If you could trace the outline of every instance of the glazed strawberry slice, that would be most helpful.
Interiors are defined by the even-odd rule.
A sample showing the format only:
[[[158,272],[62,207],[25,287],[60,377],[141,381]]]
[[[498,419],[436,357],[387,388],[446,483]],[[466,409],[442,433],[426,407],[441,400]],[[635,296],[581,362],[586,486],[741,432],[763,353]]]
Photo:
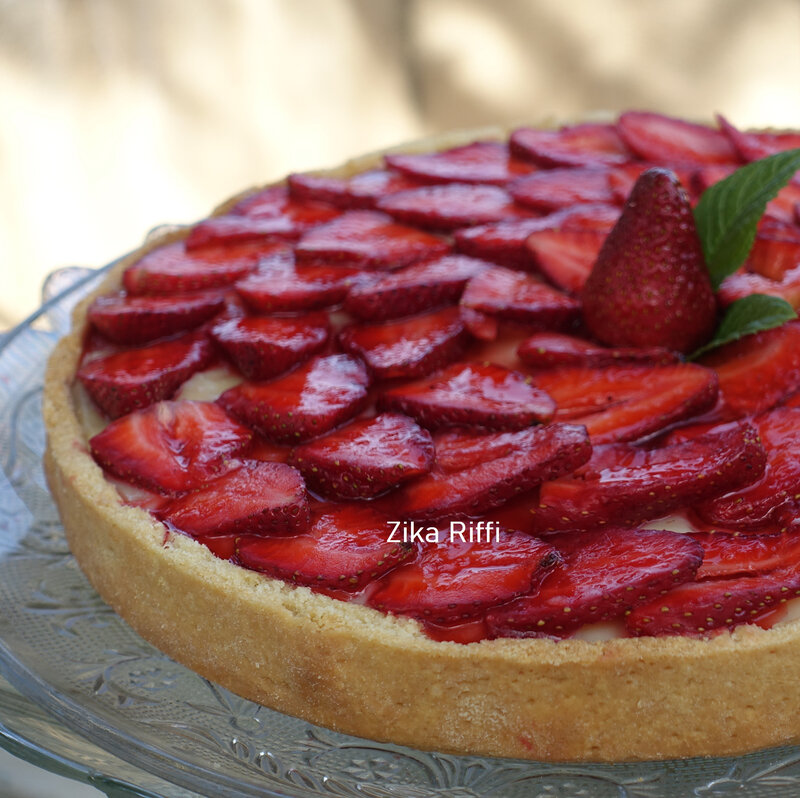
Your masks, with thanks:
[[[321,505],[314,508],[308,529],[302,534],[290,537],[256,538],[242,538],[238,543],[236,560],[245,567],[292,583],[311,587],[357,591],[405,561],[415,556],[415,551],[408,545],[386,541],[391,532],[391,525],[387,519],[369,506],[345,505]]]
[[[441,306],[457,303],[469,279],[492,266],[488,262],[460,255],[450,255],[444,257],[411,265],[390,274],[382,275],[377,279],[353,285],[348,292],[344,307],[347,312],[361,319],[369,321],[382,321],[412,315]]]
[[[644,160],[655,164],[668,165],[684,163],[711,164],[734,164],[740,162],[738,154],[727,136],[722,132],[709,127],[654,113],[633,111],[620,115],[617,127],[619,134],[629,149]]]
[[[534,168],[531,164],[513,157],[505,144],[489,141],[479,141],[467,145],[432,153],[387,155],[385,161],[390,168],[415,179],[428,183],[444,183],[455,182],[503,185],[517,177],[531,172]]]
[[[169,526],[196,537],[237,533],[255,535],[281,535],[302,532],[309,525],[309,510],[304,481],[297,470],[285,464],[245,460],[239,467],[229,471],[204,487],[173,500],[160,513],[161,519]]]
[[[211,342],[204,334],[193,333],[188,335],[143,347],[121,351],[101,357],[88,360],[82,364],[77,373],[78,378],[94,401],[108,417],[115,419],[137,409],[144,408],[163,399],[169,399],[192,374],[205,368],[214,360],[214,354]]]
[[[581,307],[578,302],[529,275],[503,267],[497,267],[482,272],[470,280],[465,289],[461,299],[461,306],[499,317],[503,320],[527,324],[540,329],[560,329],[568,326],[578,319]]]
[[[553,400],[547,393],[531,384],[530,379],[518,372],[492,363],[470,364],[456,364],[440,373],[421,381],[384,391],[377,402],[382,409],[398,411],[414,418],[424,427],[431,429],[454,426],[478,427],[487,429],[508,430],[522,429],[538,422],[545,422],[551,419],[555,408]]]
[[[584,367],[599,368],[621,364],[641,364],[664,365],[678,362],[679,358],[676,353],[661,347],[635,348],[609,348],[600,346],[578,337],[552,332],[541,332],[533,335],[521,343],[517,350],[518,357],[527,365],[533,368]]]
[[[430,434],[405,415],[385,413],[372,418],[357,420],[343,428],[294,449],[288,462],[300,470],[312,490],[326,497],[364,499],[372,498],[410,479],[428,472],[434,462],[434,449]]]
[[[638,440],[678,421],[706,411],[713,407],[717,399],[718,385],[716,374],[710,369],[693,364],[679,363],[665,366],[620,365],[601,368],[573,367],[537,372],[533,383],[552,397],[557,407],[555,419],[585,424],[594,443]]]
[[[296,265],[293,254],[286,252],[267,257],[260,262],[257,270],[235,283],[235,289],[250,308],[261,313],[289,313],[326,308],[341,303],[351,287],[363,281],[359,271],[338,266]]]
[[[717,120],[723,133],[728,137],[743,161],[748,162],[761,159],[770,155],[790,149],[800,148],[800,134],[789,132],[770,132],[766,131],[752,132],[740,131],[721,115],[717,114]]]
[[[631,158],[631,154],[619,135],[615,125],[609,124],[587,123],[573,126],[563,127],[558,130],[545,130],[527,127],[513,131],[509,140],[509,147],[512,154],[522,158],[528,158],[543,167],[571,167],[610,166],[624,163]]]
[[[512,441],[498,442],[495,436],[489,437],[485,459],[481,462],[456,471],[447,470],[443,467],[436,467],[428,474],[402,487],[393,497],[397,516],[418,521],[466,517],[474,517],[503,505],[511,499],[528,493],[542,483],[573,471],[585,463],[591,454],[591,448],[584,428],[572,425],[551,424],[516,432]]]
[[[625,620],[630,635],[660,636],[665,635],[704,636],[722,629],[730,629],[742,624],[757,622],[789,599],[800,596],[800,568],[796,565],[761,575],[687,583],[676,588],[648,604],[635,608]]]
[[[124,272],[123,283],[125,290],[131,295],[148,294],[169,294],[203,290],[228,286],[254,269],[260,258],[285,248],[284,244],[252,242],[235,245],[203,247],[190,253],[186,251],[184,242],[180,241],[157,248],[149,252]]]
[[[794,522],[800,491],[800,408],[778,408],[758,417],[754,422],[766,452],[766,468],[761,478],[747,486],[697,506],[696,510],[708,523],[737,528],[757,528],[771,521]]]
[[[739,299],[755,294],[774,296],[783,299],[795,308],[800,307],[800,263],[794,268],[788,271],[778,280],[770,279],[761,275],[740,270],[724,279],[717,292],[717,299],[720,306],[726,308]]]
[[[631,524],[664,516],[677,509],[752,483],[764,473],[766,454],[753,427],[747,423],[730,429],[706,434],[685,442],[653,449],[644,449],[628,444],[613,444],[595,447],[592,458],[587,465],[574,474],[545,484],[541,487],[538,505],[532,509],[535,530],[539,532],[589,529],[608,524]]]
[[[449,183],[437,185],[424,186],[396,193],[379,200],[376,205],[377,209],[386,212],[397,221],[425,228],[444,231],[501,221],[513,217],[530,217],[530,213],[514,203],[509,193],[498,186],[462,183]]]
[[[210,333],[245,377],[251,380],[264,380],[278,375],[306,360],[326,346],[330,335],[330,328],[327,317],[321,313],[295,318],[252,316],[231,318],[214,325]]]
[[[524,246],[530,253],[537,269],[554,285],[574,295],[580,294],[596,260],[608,232],[589,229],[563,228],[535,232],[526,239]]]
[[[222,310],[224,303],[223,295],[218,292],[207,292],[168,296],[129,296],[122,292],[97,297],[88,308],[88,320],[110,341],[126,344],[139,344],[195,328]]]
[[[550,545],[523,533],[501,530],[487,542],[485,538],[471,542],[443,540],[425,548],[415,561],[396,570],[385,579],[378,590],[369,599],[369,604],[381,610],[439,623],[448,623],[480,616],[488,609],[534,589],[556,561],[555,552]]]
[[[619,216],[620,208],[602,203],[591,203],[562,209],[542,217],[517,219],[460,230],[455,233],[456,248],[466,254],[508,266],[530,270],[537,268],[525,243],[531,235],[543,230],[569,229],[609,231]]]
[[[226,214],[233,216],[242,216],[273,223],[278,235],[283,235],[289,240],[296,240],[297,234],[339,216],[339,210],[324,202],[307,201],[293,198],[287,186],[273,186],[255,192],[238,201]],[[211,217],[210,221],[217,217]]]
[[[800,263],[800,229],[794,226],[782,225],[773,231],[759,231],[746,262],[746,268],[751,271],[770,279],[780,281],[788,271],[795,269]]]
[[[794,533],[768,534],[753,536],[725,533],[694,533],[691,537],[703,547],[703,562],[695,577],[699,581],[704,580],[756,575],[795,565],[800,564],[800,536]]]
[[[449,252],[450,246],[445,240],[432,234],[393,221],[388,215],[374,211],[353,211],[344,214],[334,221],[313,230],[303,236],[295,249],[295,254],[299,262],[312,261],[335,265],[381,270],[396,269],[426,258],[441,256]]]
[[[702,560],[702,547],[687,536],[665,530],[636,530],[611,528],[578,534],[566,533],[550,536],[547,540],[560,555],[562,562],[548,574],[537,591],[487,613],[487,626],[495,637],[566,637],[583,625],[620,618],[637,606],[656,598],[671,588],[691,580]]]
[[[204,220],[192,228],[186,240],[186,250],[193,251],[211,245],[227,245],[254,241],[271,242],[296,242],[304,232],[331,220],[337,217],[340,212],[328,204],[287,200],[275,215],[251,215],[229,214],[214,216]]]
[[[541,171],[519,179],[509,186],[509,190],[514,199],[522,205],[541,212],[548,212],[582,203],[613,203],[614,199],[608,180],[608,168],[591,168],[555,169]]]
[[[229,460],[246,450],[254,437],[252,431],[234,420],[218,405],[206,402],[181,400],[159,402],[143,410],[135,411],[113,422],[89,440],[89,448],[96,461],[107,471],[123,480],[163,493],[174,494],[199,488],[219,473]]]
[[[380,198],[402,191],[418,187],[420,183],[413,179],[392,171],[380,169],[375,169],[359,173],[347,179],[327,176],[303,175],[289,175],[288,182],[290,193],[296,199],[323,201],[344,209],[373,209]]]
[[[718,373],[720,394],[724,404],[723,416],[738,417],[762,412],[774,406],[784,398],[800,389],[800,322],[792,321],[780,327],[751,335],[724,346],[702,358],[702,363]]]
[[[442,310],[401,320],[372,325],[354,325],[341,330],[338,341],[343,349],[364,359],[374,376],[379,379],[404,378],[424,376],[450,363],[462,354],[468,336],[457,308],[447,308]]]
[[[217,400],[229,413],[260,432],[269,440],[281,443],[299,443],[327,432],[351,418],[363,409],[367,401],[369,381],[368,373],[362,362],[348,355],[331,355],[317,358],[284,376],[267,383],[244,383],[228,390]]]

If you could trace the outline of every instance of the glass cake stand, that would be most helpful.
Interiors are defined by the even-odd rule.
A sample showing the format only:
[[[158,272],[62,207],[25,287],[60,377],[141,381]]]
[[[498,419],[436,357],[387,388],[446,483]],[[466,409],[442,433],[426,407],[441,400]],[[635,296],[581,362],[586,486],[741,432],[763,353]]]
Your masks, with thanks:
[[[650,798],[745,795],[796,798],[800,793],[800,747],[785,747],[742,757],[608,765],[563,765],[424,752],[337,734],[246,701],[178,665],[145,642],[105,605],[84,577],[69,552],[40,466],[45,440],[40,410],[44,363],[56,340],[67,331],[72,306],[99,283],[103,272],[67,268],[48,278],[42,308],[0,340],[0,674],[8,681],[0,681],[0,745],[44,768],[91,783],[110,795],[163,796],[239,796],[441,798]]]

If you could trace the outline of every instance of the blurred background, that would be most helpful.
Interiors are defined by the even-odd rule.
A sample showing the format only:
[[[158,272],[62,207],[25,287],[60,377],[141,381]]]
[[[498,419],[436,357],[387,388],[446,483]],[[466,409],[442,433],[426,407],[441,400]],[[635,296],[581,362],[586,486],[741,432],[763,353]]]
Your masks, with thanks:
[[[648,108],[704,120],[721,111],[739,126],[800,126],[800,2],[794,0],[486,0],[0,0],[0,328],[14,324],[36,308],[42,279],[48,271],[70,264],[98,266],[137,246],[149,229],[163,222],[189,222],[206,214],[225,196],[292,171],[332,165],[353,154],[454,127],[572,117],[597,109]]]
[[[0,0],[0,331],[20,321],[38,306],[41,282],[48,272],[67,265],[99,266],[136,247],[150,228],[165,222],[186,223],[203,216],[228,195],[296,171],[332,165],[359,153],[450,128],[572,118],[601,109],[646,108],[706,121],[720,111],[739,126],[800,126],[800,0],[408,0]],[[83,788],[54,787],[19,774],[0,755],[0,793],[4,796],[85,795]]]

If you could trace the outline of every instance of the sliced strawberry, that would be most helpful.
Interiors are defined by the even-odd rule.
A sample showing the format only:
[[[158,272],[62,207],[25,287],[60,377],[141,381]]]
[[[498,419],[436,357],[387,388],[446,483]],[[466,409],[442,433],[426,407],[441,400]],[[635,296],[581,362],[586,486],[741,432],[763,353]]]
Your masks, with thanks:
[[[546,543],[523,533],[502,530],[487,542],[485,537],[476,542],[445,541],[427,548],[414,561],[393,572],[370,598],[369,603],[378,609],[438,623],[450,623],[479,616],[487,609],[533,590],[556,561],[553,549]]]
[[[661,347],[635,348],[610,348],[599,346],[581,338],[552,332],[543,332],[535,334],[521,343],[517,350],[518,357],[527,365],[534,368],[551,368],[580,366],[585,367],[598,368],[620,364],[633,364],[637,363],[657,365],[662,365],[679,362],[679,358],[676,353]]]
[[[648,450],[628,444],[614,444],[596,447],[590,462],[575,474],[544,484],[541,488],[538,507],[533,508],[534,528],[539,531],[592,529],[607,524],[632,524],[666,515],[674,510],[752,483],[764,472],[766,454],[758,439],[756,431],[750,424],[741,424],[734,428],[701,436],[686,442]]]
[[[359,173],[347,179],[325,176],[301,175],[290,175],[288,179],[289,188],[293,197],[299,199],[324,201],[339,207],[349,209],[355,208],[373,209],[380,198],[402,191],[418,187],[420,182],[390,170],[376,169]]]
[[[392,194],[378,201],[376,207],[392,216],[397,221],[430,229],[447,231],[462,227],[466,227],[496,222],[515,217],[528,217],[532,215],[514,203],[508,192],[498,186],[462,183],[448,183],[444,184],[424,186]]]
[[[800,199],[800,185],[794,182],[791,182],[779,191],[776,197],[768,203],[765,212],[765,218],[775,220],[788,225],[793,224],[795,220],[795,209]]]
[[[448,473],[474,467],[524,449],[536,440],[538,427],[529,427],[522,430],[490,433],[484,431],[465,428],[446,429],[437,433],[434,438],[436,466],[438,470]]]
[[[122,292],[98,297],[93,301],[88,310],[89,321],[108,339],[117,343],[134,344],[143,343],[197,327],[222,309],[224,302],[223,295],[215,291],[171,296],[128,296]]]
[[[173,500],[160,514],[161,519],[170,526],[196,537],[236,533],[257,535],[292,534],[303,531],[309,524],[309,511],[304,481],[297,470],[285,464],[254,461],[244,461],[239,468],[230,471],[200,489]]]
[[[294,251],[299,261],[316,261],[324,263],[383,270],[399,268],[420,260],[445,255],[450,249],[450,245],[443,239],[412,227],[394,222],[388,215],[373,211],[353,211],[344,214],[333,222],[315,229],[303,236]]]
[[[520,373],[492,363],[477,364],[457,364],[438,374],[418,382],[385,391],[379,398],[379,406],[385,409],[401,412],[414,418],[422,425],[430,429],[452,426],[465,426],[501,430],[522,429],[535,423],[550,420],[554,411],[554,403],[549,395],[531,384],[531,380]]]
[[[406,481],[429,471],[433,463],[434,455],[433,443],[429,434],[408,417],[400,414],[385,413],[372,418],[357,420],[341,429],[296,448],[290,456],[289,463],[300,470],[311,489],[324,496],[335,498],[372,498]]]
[[[727,136],[722,132],[709,127],[654,113],[633,111],[622,114],[619,118],[617,128],[621,137],[629,148],[642,159],[656,164],[667,165],[686,163],[711,164],[734,164],[740,161],[738,154]]]
[[[461,299],[461,305],[471,309],[497,316],[504,320],[523,323],[541,329],[560,329],[568,326],[578,319],[581,307],[577,301],[552,288],[530,275],[502,267],[497,267],[482,272],[468,282]]]
[[[338,341],[344,350],[360,356],[364,359],[372,372],[379,379],[424,376],[458,358],[463,351],[468,335],[461,320],[458,308],[447,308],[442,310],[401,320],[372,325],[354,325],[341,330]]]
[[[720,306],[724,308],[729,306],[734,302],[747,296],[755,294],[774,296],[783,299],[795,308],[800,307],[800,263],[793,268],[789,270],[778,280],[771,279],[756,273],[752,273],[740,270],[724,279],[717,292],[717,298]]]
[[[717,120],[723,133],[728,137],[743,161],[748,162],[761,159],[770,155],[790,149],[800,148],[800,134],[792,132],[774,132],[768,131],[748,132],[740,131],[721,115],[717,114]]]
[[[488,141],[481,141],[443,151],[433,153],[388,155],[385,160],[389,167],[405,175],[427,183],[446,183],[450,182],[481,183],[503,185],[517,177],[531,172],[534,168],[531,164],[513,157],[505,144]]]
[[[595,230],[608,232],[619,217],[620,209],[614,206],[600,203],[594,203],[565,208],[543,217],[517,219],[456,231],[456,249],[469,255],[513,267],[529,269],[536,267],[525,244],[529,236],[542,230],[565,229]]]
[[[212,403],[182,400],[159,402],[143,410],[135,411],[113,422],[89,440],[89,448],[94,458],[104,469],[126,481],[165,493],[181,493],[198,488],[218,474],[229,459],[243,452],[249,445],[253,437],[252,431],[229,417],[221,407]]]
[[[320,202],[346,209],[351,207],[350,198],[348,192],[348,179],[325,175],[303,174],[289,174],[287,180],[289,194],[293,200],[303,202],[309,201]]]
[[[635,530],[620,528],[610,528],[581,534],[563,533],[546,539],[560,554],[562,561],[544,580],[537,591],[489,612],[486,620],[490,631],[495,637],[565,637],[582,625],[616,619],[674,587],[691,580],[702,560],[702,548],[688,536],[664,530]]]
[[[572,425],[552,424],[527,429],[514,434],[514,439],[501,445],[495,436],[490,436],[485,460],[457,471],[450,471],[438,466],[428,474],[402,487],[393,497],[397,514],[401,517],[420,520],[473,517],[501,506],[511,499],[524,495],[542,483],[573,471],[589,459],[591,448],[584,428]]]
[[[527,127],[514,130],[510,137],[509,144],[511,153],[521,158],[528,158],[543,167],[570,167],[609,166],[625,163],[632,155],[619,135],[614,124],[588,123],[561,128],[557,130],[545,130]]]
[[[525,246],[530,253],[537,268],[552,283],[562,289],[576,295],[580,293],[593,267],[606,236],[606,232],[588,229],[574,229],[563,227],[559,229],[543,230],[534,233],[526,239]]]
[[[753,536],[714,532],[692,534],[692,538],[703,547],[703,562],[695,577],[699,581],[704,580],[756,575],[799,564],[800,560],[800,536],[794,533],[772,534]]]
[[[542,212],[548,212],[582,203],[613,203],[614,199],[608,180],[609,171],[605,168],[576,168],[572,169],[554,169],[542,171],[519,179],[509,186],[509,190],[514,199],[521,204]]]
[[[186,240],[186,250],[191,251],[210,245],[220,245],[253,241],[276,242],[294,242],[306,231],[330,221],[338,216],[340,211],[328,204],[291,200],[287,200],[274,215],[251,215],[229,214],[214,216],[204,220],[193,227]]]
[[[529,254],[524,245],[528,237],[539,230],[551,229],[559,223],[552,218],[558,213],[537,218],[523,218],[459,230],[454,234],[457,250],[473,257],[495,262],[506,266],[530,269],[533,265]]]
[[[227,213],[231,216],[241,216],[273,224],[276,237],[282,237],[286,240],[295,240],[303,232],[338,216],[339,210],[327,203],[293,198],[287,186],[274,186],[257,191],[242,199]],[[206,222],[221,217],[213,217]]]
[[[794,566],[762,575],[688,583],[675,588],[652,602],[634,609],[625,620],[629,634],[654,636],[667,635],[704,636],[717,630],[730,629],[742,624],[755,622],[789,599],[800,596],[800,568]]]
[[[363,281],[349,289],[345,303],[345,310],[358,318],[370,321],[382,321],[412,315],[441,306],[457,303],[469,279],[492,266],[485,261],[459,255],[452,255],[412,265],[369,282]]]
[[[603,368],[562,368],[536,373],[534,384],[548,393],[557,404],[556,420],[575,422],[586,426],[594,443],[637,440],[680,420],[703,412],[714,406],[718,392],[717,378],[712,370],[692,364],[682,363],[662,366],[622,365]]]
[[[719,377],[719,389],[728,415],[732,417],[758,413],[773,407],[783,398],[800,389],[800,322],[790,322],[778,328],[747,336],[706,355],[702,360],[704,365],[715,370]]]
[[[286,245],[256,242],[225,246],[204,247],[191,253],[186,251],[184,242],[179,241],[152,250],[131,266],[127,268],[123,276],[123,286],[129,294],[167,294],[187,292],[228,286],[254,269],[259,259],[273,252],[283,249]]]
[[[691,182],[693,191],[700,196],[708,188],[733,174],[737,167],[732,165],[714,165],[702,167],[696,170],[692,173]]]
[[[308,529],[302,534],[290,537],[257,538],[242,538],[238,545],[236,559],[244,567],[297,584],[315,587],[357,591],[415,555],[415,551],[406,545],[386,541],[391,532],[391,523],[369,506],[345,505],[322,505],[314,508]]]
[[[782,279],[786,273],[800,265],[800,230],[793,226],[781,227],[780,232],[759,232],[750,251],[746,264],[748,270],[759,274],[767,278],[778,281]]]
[[[122,351],[87,361],[78,369],[77,376],[91,397],[107,416],[114,419],[140,408],[144,408],[163,399],[169,399],[192,374],[208,366],[214,358],[212,344],[205,335],[192,333],[181,337],[139,348]]]
[[[481,341],[490,342],[495,341],[498,337],[500,329],[500,325],[497,317],[483,313],[479,311],[464,306],[460,306],[460,315],[465,327],[473,337]]]
[[[225,351],[245,377],[251,380],[264,380],[278,375],[304,361],[325,347],[331,333],[327,316],[316,314],[297,318],[287,318],[260,316],[251,316],[229,319],[214,325],[211,331],[212,337]]]
[[[197,540],[205,546],[217,557],[224,560],[232,560],[235,554],[237,542],[241,536],[237,534],[227,534],[223,535],[209,535]]]
[[[351,286],[359,284],[361,272],[337,266],[296,265],[292,253],[286,252],[267,257],[259,264],[258,269],[235,283],[236,291],[255,312],[268,313],[296,312],[326,308],[342,302]]]
[[[800,408],[777,408],[754,420],[767,455],[767,465],[762,477],[748,486],[701,504],[696,508],[701,517],[709,523],[738,528],[756,528],[771,521],[792,520],[796,513],[800,491]]]
[[[367,401],[369,378],[366,368],[361,361],[346,355],[332,355],[317,358],[284,376],[267,383],[245,383],[234,387],[222,394],[218,401],[226,410],[273,441],[287,443],[301,442],[322,434],[351,418],[363,409]]]

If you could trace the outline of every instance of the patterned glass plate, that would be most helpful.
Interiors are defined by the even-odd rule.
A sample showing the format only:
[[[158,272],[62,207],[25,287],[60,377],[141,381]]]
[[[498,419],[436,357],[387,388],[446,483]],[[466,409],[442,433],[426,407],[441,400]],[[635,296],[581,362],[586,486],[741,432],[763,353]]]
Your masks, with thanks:
[[[337,734],[245,701],[175,663],[141,639],[103,603],[78,569],[67,548],[58,516],[48,493],[40,463],[45,441],[40,408],[44,364],[54,343],[67,329],[73,303],[98,284],[99,274],[72,271],[49,283],[49,292],[61,291],[24,324],[0,339],[0,606],[0,669],[15,688],[110,756],[101,769],[113,777],[116,757],[176,786],[167,795],[185,795],[185,789],[216,796],[345,796],[406,798],[491,796],[495,798],[644,798],[739,795],[796,797],[800,792],[800,748],[787,747],[733,759],[706,759],[618,765],[559,765],[428,753]]]

